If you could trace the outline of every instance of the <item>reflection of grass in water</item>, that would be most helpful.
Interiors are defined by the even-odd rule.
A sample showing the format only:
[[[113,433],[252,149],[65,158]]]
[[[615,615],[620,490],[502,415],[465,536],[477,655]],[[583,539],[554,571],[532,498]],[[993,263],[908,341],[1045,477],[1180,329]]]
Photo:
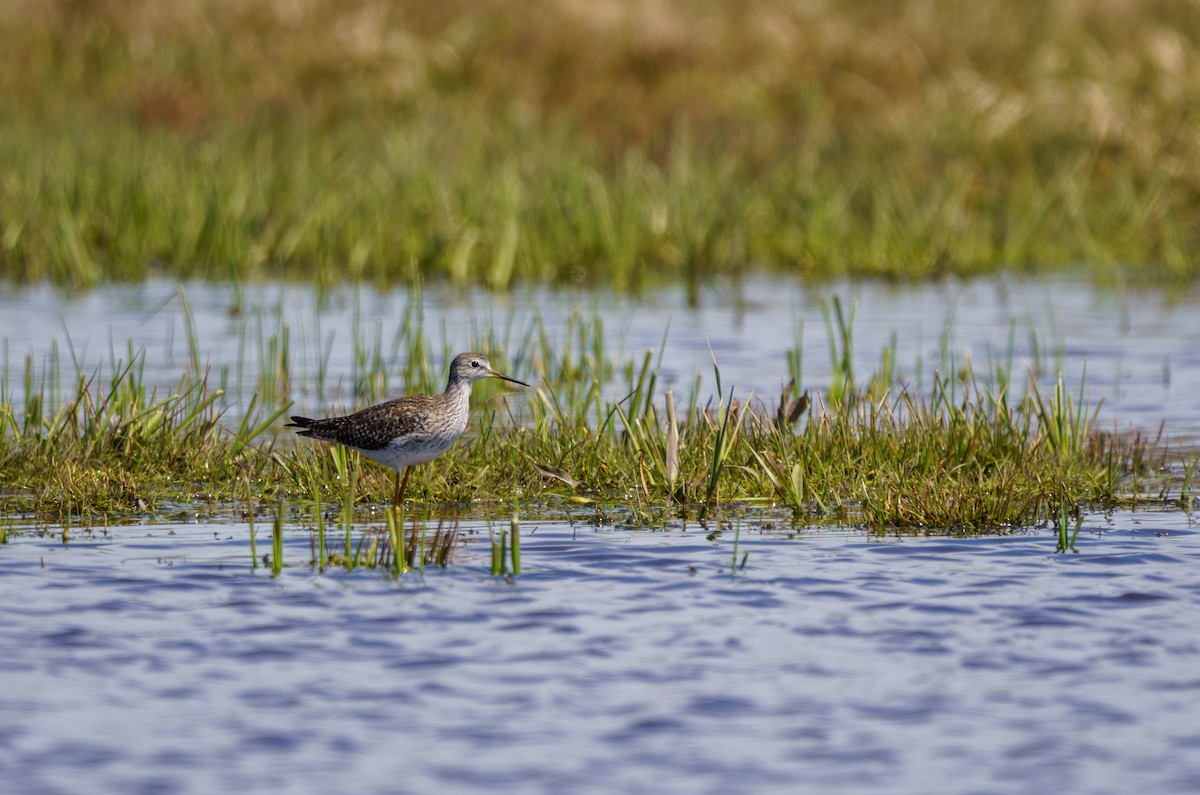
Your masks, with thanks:
[[[965,12],[958,1],[798,4],[791,2],[538,3],[398,2],[271,4],[14,0],[12,12],[0,15],[0,47],[15,78],[0,78],[0,161],[9,164],[0,194],[0,274],[81,285],[158,273],[241,279],[284,273],[326,284],[352,279],[416,282],[432,278],[501,288],[518,281],[603,284],[629,290],[663,278],[694,285],[714,273],[736,274],[749,262],[808,275],[880,274],[908,278],[1087,262],[1106,280],[1125,262],[1146,279],[1174,282],[1196,275],[1194,201],[1200,178],[1200,138],[1193,133],[1200,20],[1190,3],[1046,3],[1039,0],[981,0]]]
[[[697,380],[679,407],[671,394],[661,403],[654,354],[619,362],[582,318],[561,342],[553,342],[538,323],[514,348],[523,358],[509,360],[504,342],[491,335],[496,366],[538,382],[528,397],[480,383],[470,430],[454,453],[413,471],[410,506],[446,515],[502,515],[515,505],[525,514],[594,512],[598,522],[615,505],[635,525],[656,526],[675,518],[715,520],[748,506],[790,507],[797,523],[849,522],[880,530],[987,530],[1056,520],[1063,503],[1113,505],[1133,500],[1162,499],[1191,485],[1157,474],[1168,460],[1156,440],[1097,432],[1094,408],[1081,391],[1072,397],[1059,379],[1048,400],[1033,379],[1020,395],[1012,379],[1012,352],[995,358],[984,373],[946,352],[920,393],[894,381],[896,339],[882,351],[875,373],[852,373],[852,327],[844,312],[834,324],[833,380],[826,390],[787,384],[775,405],[726,393],[716,366],[717,402],[707,401]],[[244,510],[247,515],[282,498],[315,515],[315,565],[389,566],[396,571],[446,559],[452,546],[422,545],[423,534],[392,518],[385,535],[351,540],[354,506],[388,501],[392,484],[388,472],[337,446],[313,449],[280,443],[271,433],[289,407],[275,394],[266,409],[254,401],[233,428],[222,424],[222,392],[211,389],[195,352],[176,388],[164,397],[145,387],[141,355],[112,363],[110,376],[77,372],[71,388],[57,382],[57,363],[48,363],[43,377],[26,361],[21,402],[10,401],[11,378],[4,372],[0,410],[0,504],[6,512],[97,521],[110,516],[151,515],[182,502],[192,511]],[[423,372],[429,359],[426,338],[412,335],[394,357]],[[341,554],[331,553],[325,541],[325,512],[338,517],[345,531]],[[519,567],[516,526],[499,540],[501,567]],[[627,387],[621,401],[603,397],[614,379]]]

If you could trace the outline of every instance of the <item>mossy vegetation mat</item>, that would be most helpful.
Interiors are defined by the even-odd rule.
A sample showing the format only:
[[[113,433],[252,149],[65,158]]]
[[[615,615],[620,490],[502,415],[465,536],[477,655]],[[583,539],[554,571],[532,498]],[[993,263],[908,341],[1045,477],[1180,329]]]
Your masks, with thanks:
[[[1100,281],[1176,285],[1196,278],[1200,234],[1200,6],[1180,1],[1047,3],[1037,0],[818,3],[672,0],[644,3],[315,0],[304,3],[130,0],[13,0],[0,7],[0,163],[0,278],[84,286],[163,274],[182,278],[400,282],[605,284],[634,291],[649,283],[701,280],[757,268],[807,276],[878,275],[902,279],[1085,266]]]

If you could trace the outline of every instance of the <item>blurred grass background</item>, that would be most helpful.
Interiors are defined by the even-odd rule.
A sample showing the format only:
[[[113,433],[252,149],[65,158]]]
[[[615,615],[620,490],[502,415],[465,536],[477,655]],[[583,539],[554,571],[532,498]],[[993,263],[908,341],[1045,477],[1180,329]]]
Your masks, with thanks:
[[[388,283],[433,280],[497,287],[542,282],[627,289],[768,270],[815,278],[872,275],[908,280],[952,274],[1079,269],[1102,281],[1187,285],[1196,275],[1200,224],[1200,3],[1189,0],[956,0],[827,2],[796,0],[441,0],[5,0],[0,15],[0,278],[81,286],[160,275],[208,279],[309,278],[323,285],[351,279]]]

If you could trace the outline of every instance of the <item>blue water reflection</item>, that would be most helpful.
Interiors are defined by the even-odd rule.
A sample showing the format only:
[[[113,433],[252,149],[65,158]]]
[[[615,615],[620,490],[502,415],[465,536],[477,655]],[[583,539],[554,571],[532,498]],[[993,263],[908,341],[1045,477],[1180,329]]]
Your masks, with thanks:
[[[62,544],[57,536],[25,533],[0,550],[0,658],[5,662],[0,701],[0,773],[11,792],[427,792],[431,791],[608,792],[1194,792],[1200,784],[1200,585],[1200,537],[1187,514],[1146,512],[1088,516],[1075,555],[1056,555],[1048,530],[1000,537],[874,539],[850,531],[806,531],[793,538],[744,531],[740,542],[749,566],[732,576],[732,538],[706,539],[703,529],[649,533],[529,523],[523,535],[526,572],[510,583],[489,576],[486,544],[470,539],[453,567],[393,581],[370,570],[313,572],[307,532],[289,529],[283,575],[251,570],[245,526],[168,525],[121,528]]]

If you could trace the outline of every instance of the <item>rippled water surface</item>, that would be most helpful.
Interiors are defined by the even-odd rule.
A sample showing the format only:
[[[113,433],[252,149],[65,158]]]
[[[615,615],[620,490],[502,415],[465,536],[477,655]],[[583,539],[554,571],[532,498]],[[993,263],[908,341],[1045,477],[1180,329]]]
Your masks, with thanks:
[[[126,527],[61,539],[28,531],[0,547],[0,775],[7,793],[391,792],[967,792],[1192,793],[1200,787],[1200,536],[1188,514],[1143,512],[1088,516],[1075,554],[1058,555],[1046,530],[1004,537],[872,539],[856,532],[744,533],[747,567],[734,576],[730,534],[710,540],[703,530],[621,531],[548,523],[524,528],[525,573],[508,582],[489,576],[486,546],[473,535],[451,568],[392,580],[374,571],[315,573],[308,565],[310,538],[299,528],[288,530],[285,572],[251,571],[245,526],[175,525]]]

